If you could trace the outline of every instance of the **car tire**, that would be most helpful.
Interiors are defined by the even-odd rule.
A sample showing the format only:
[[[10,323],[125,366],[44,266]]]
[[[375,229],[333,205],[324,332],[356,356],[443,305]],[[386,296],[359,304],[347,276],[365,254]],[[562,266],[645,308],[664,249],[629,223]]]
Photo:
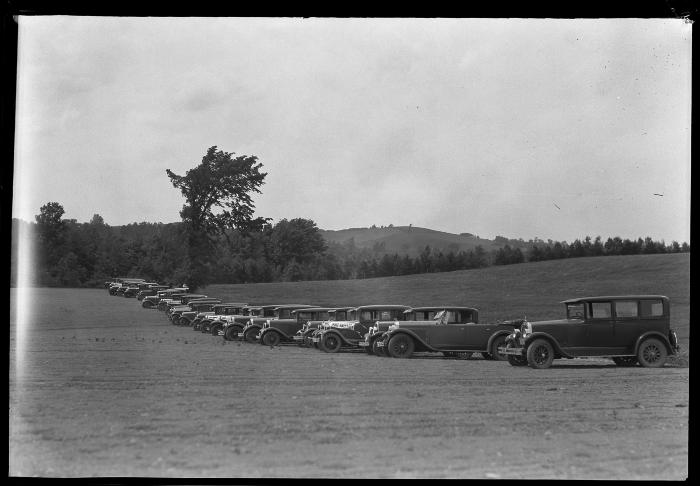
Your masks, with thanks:
[[[627,356],[623,357],[613,357],[612,359],[617,366],[624,367],[632,367],[637,365],[638,361],[637,357],[630,356]]]
[[[213,324],[211,327],[210,331],[212,335],[217,336],[218,336],[219,330],[220,332],[222,328],[222,324],[218,323],[220,324]]]
[[[506,335],[502,335],[495,338],[492,343],[490,355],[490,359],[498,361],[503,361],[507,360],[507,355],[498,353],[497,348],[504,345],[506,340]]]
[[[667,350],[664,344],[659,339],[653,338],[648,338],[642,342],[638,349],[637,356],[640,365],[644,367],[662,367],[665,363],[667,356]]]
[[[263,336],[262,340],[262,344],[269,346],[275,346],[280,344],[281,338],[278,332],[272,331],[267,331]]]
[[[527,358],[527,363],[531,368],[538,369],[546,369],[551,366],[554,356],[554,351],[550,342],[545,339],[535,339],[528,347],[526,352]]]
[[[149,309],[153,308],[153,304],[154,305],[151,301],[143,301],[142,303],[142,307],[145,308]]]
[[[245,341],[253,343],[257,341],[256,336],[259,332],[259,328],[252,328],[245,331],[245,332],[243,337]]]
[[[238,338],[238,332],[240,332],[240,329],[236,326],[228,326],[225,330],[224,335],[224,339],[230,341],[232,341]]]
[[[186,318],[182,318],[182,316],[179,320],[179,325],[185,327],[189,327],[191,326],[191,322]]]
[[[325,334],[320,342],[321,346],[320,346],[322,350],[328,353],[335,353],[339,351],[342,344],[340,338],[333,333],[329,334]]]
[[[391,356],[395,358],[408,358],[412,355],[415,348],[415,345],[412,338],[404,334],[397,334],[389,339],[388,344],[388,351]]]

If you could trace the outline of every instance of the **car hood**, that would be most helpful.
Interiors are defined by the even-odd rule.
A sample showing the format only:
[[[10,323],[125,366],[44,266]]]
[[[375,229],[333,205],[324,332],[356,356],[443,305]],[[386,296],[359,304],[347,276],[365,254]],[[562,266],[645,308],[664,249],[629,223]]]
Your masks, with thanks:
[[[540,329],[546,328],[552,326],[563,325],[580,324],[584,322],[582,319],[554,319],[556,320],[534,321],[530,321],[533,331]]]

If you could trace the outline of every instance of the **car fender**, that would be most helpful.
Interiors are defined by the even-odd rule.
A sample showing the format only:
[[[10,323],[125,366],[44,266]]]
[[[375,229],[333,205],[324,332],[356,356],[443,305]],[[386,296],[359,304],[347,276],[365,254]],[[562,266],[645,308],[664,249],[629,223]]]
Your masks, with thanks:
[[[247,324],[243,329],[243,333],[247,332],[251,329],[258,329],[258,330],[262,328],[262,326],[258,324]]]
[[[385,332],[382,337],[387,343],[394,336],[399,334],[403,334],[408,336],[421,346],[426,348],[427,350],[435,352],[440,352],[441,350],[432,346],[427,343],[421,338],[417,336],[414,332],[408,329],[403,329],[399,328],[389,332],[390,331]]]
[[[656,338],[662,341],[665,346],[667,350],[668,354],[676,354],[668,339],[668,337],[657,331],[648,331],[638,337],[635,343],[634,348],[634,354],[637,355],[639,347],[644,340],[650,337]]]
[[[262,342],[264,336],[269,333],[272,332],[276,332],[285,340],[289,340],[293,339],[293,338],[277,328],[273,328],[269,327],[263,329],[260,334],[260,341]]]
[[[525,348],[527,348],[531,342],[535,339],[542,338],[548,340],[554,349],[555,353],[563,357],[567,358],[571,358],[575,357],[564,351],[563,351],[557,340],[553,336],[548,333],[539,331],[541,332],[534,332],[526,337],[525,342]]]

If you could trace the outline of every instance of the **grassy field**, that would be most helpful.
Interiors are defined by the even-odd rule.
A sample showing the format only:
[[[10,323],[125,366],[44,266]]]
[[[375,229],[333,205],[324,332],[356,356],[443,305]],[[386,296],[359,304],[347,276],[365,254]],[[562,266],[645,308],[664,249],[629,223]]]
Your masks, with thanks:
[[[526,316],[530,320],[537,320],[562,317],[563,307],[559,302],[569,298],[598,295],[633,294],[662,294],[671,298],[671,325],[678,333],[681,344],[687,344],[689,329],[690,283],[690,254],[658,254],[580,258],[528,263],[462,271],[357,280],[296,282],[224,285],[212,285],[201,290],[206,294],[227,301],[258,303],[305,303],[323,306],[337,306],[370,304],[437,305],[449,304],[474,306],[480,310],[480,321],[489,322]]]

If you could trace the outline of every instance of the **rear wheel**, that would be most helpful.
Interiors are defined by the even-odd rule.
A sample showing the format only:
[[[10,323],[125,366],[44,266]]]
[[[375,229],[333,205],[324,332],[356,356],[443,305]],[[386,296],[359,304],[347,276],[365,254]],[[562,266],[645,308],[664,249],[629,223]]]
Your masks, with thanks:
[[[552,345],[546,339],[536,339],[527,347],[527,362],[529,366],[535,369],[545,369],[550,367],[554,357],[554,353]]]
[[[388,345],[388,351],[391,356],[397,358],[409,358],[413,353],[415,345],[412,338],[403,334],[398,334],[390,338]]]
[[[504,361],[507,359],[507,355],[498,353],[498,347],[505,346],[506,336],[504,335],[494,338],[491,348],[491,352],[489,354],[491,359],[499,361]]]
[[[339,351],[342,344],[338,336],[333,333],[325,334],[322,338],[322,349],[329,353],[334,353]]]
[[[187,318],[181,317],[179,320],[179,325],[181,326],[188,327],[192,324],[191,323]]]
[[[641,366],[646,367],[662,367],[666,361],[667,355],[667,351],[665,345],[659,340],[655,338],[647,338],[640,346],[637,354],[637,358]]]
[[[270,346],[275,346],[279,344],[281,340],[280,336],[277,332],[273,331],[267,331],[263,336],[262,340],[262,344]]]
[[[220,332],[222,328],[222,324],[213,324],[211,327],[211,334],[215,336],[218,336],[219,330]]]

